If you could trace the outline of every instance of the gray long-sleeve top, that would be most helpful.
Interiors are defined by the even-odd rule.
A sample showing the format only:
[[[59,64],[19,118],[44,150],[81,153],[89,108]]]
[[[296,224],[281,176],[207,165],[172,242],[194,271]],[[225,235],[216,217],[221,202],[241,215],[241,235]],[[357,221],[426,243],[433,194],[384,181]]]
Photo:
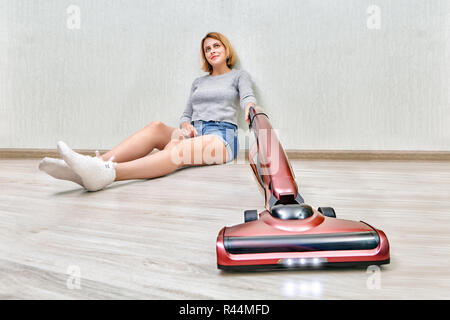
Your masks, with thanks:
[[[211,121],[226,121],[237,125],[237,105],[238,101],[243,111],[249,102],[256,103],[256,99],[253,93],[251,79],[249,73],[243,70],[232,69],[230,72],[216,76],[206,75],[195,79],[192,85],[188,102],[182,116],[181,116],[179,125],[186,121],[194,121],[198,120]]]

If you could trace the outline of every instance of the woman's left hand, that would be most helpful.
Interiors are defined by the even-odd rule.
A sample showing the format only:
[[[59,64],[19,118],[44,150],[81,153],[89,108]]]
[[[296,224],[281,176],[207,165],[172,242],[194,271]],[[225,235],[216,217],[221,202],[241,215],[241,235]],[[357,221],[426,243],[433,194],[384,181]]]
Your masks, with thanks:
[[[256,106],[252,103],[251,103],[247,104],[247,105],[245,109],[245,120],[249,126],[250,123],[249,114],[249,109],[250,107],[254,107]]]
[[[248,125],[250,125],[249,112],[250,107],[253,107],[257,113],[263,112],[262,108],[252,103],[250,103],[246,106],[245,111],[245,121],[246,121]]]

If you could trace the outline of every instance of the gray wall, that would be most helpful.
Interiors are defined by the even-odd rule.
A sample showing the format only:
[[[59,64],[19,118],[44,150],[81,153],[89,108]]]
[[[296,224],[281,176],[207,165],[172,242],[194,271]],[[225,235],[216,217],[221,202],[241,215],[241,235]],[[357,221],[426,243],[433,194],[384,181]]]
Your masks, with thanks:
[[[54,148],[57,140],[63,140],[75,148],[110,148],[151,121],[157,119],[175,127],[184,108],[193,79],[203,73],[200,69],[200,39],[209,31],[219,31],[228,36],[240,57],[238,68],[246,69],[252,75],[259,103],[266,110],[286,149],[381,150],[450,150],[450,104],[449,99],[450,65],[450,2],[434,0],[334,0],[309,1],[229,0],[152,1],[146,0],[46,0],[0,0],[0,148]],[[72,3],[80,8],[80,29],[72,29],[75,14],[68,9]],[[375,4],[380,10],[379,21],[375,12],[369,8]]]

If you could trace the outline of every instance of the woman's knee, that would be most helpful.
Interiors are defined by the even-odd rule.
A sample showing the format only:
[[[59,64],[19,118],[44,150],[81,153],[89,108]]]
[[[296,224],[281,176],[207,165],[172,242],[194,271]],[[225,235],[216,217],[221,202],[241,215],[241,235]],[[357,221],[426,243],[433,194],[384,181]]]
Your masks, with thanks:
[[[165,124],[163,122],[159,121],[153,121],[149,123],[146,127],[150,129],[160,129],[165,128]]]
[[[167,125],[160,121],[151,121],[145,128],[148,135],[153,137],[153,138],[157,143],[155,147],[159,150],[165,149],[166,145],[177,136],[176,133],[178,129]]]
[[[165,145],[163,150],[171,150],[176,147],[181,143],[181,140],[177,139],[172,139]]]

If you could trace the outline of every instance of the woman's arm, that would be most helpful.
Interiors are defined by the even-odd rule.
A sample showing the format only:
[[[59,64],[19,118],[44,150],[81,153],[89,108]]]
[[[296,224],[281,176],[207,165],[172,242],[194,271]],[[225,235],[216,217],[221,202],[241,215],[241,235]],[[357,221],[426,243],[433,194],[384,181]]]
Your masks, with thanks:
[[[244,112],[245,116],[245,120],[248,124],[249,122],[248,115],[248,111],[251,105],[252,106],[256,106],[256,99],[253,92],[251,78],[248,72],[241,70],[241,73],[239,77],[238,87],[239,91],[240,99],[240,103],[241,107]]]
[[[189,98],[184,111],[179,121],[179,128],[181,128],[183,123],[186,122],[190,123],[192,116],[193,111],[192,102],[192,95],[196,88],[196,85],[197,79],[195,79],[192,84],[190,92]]]

